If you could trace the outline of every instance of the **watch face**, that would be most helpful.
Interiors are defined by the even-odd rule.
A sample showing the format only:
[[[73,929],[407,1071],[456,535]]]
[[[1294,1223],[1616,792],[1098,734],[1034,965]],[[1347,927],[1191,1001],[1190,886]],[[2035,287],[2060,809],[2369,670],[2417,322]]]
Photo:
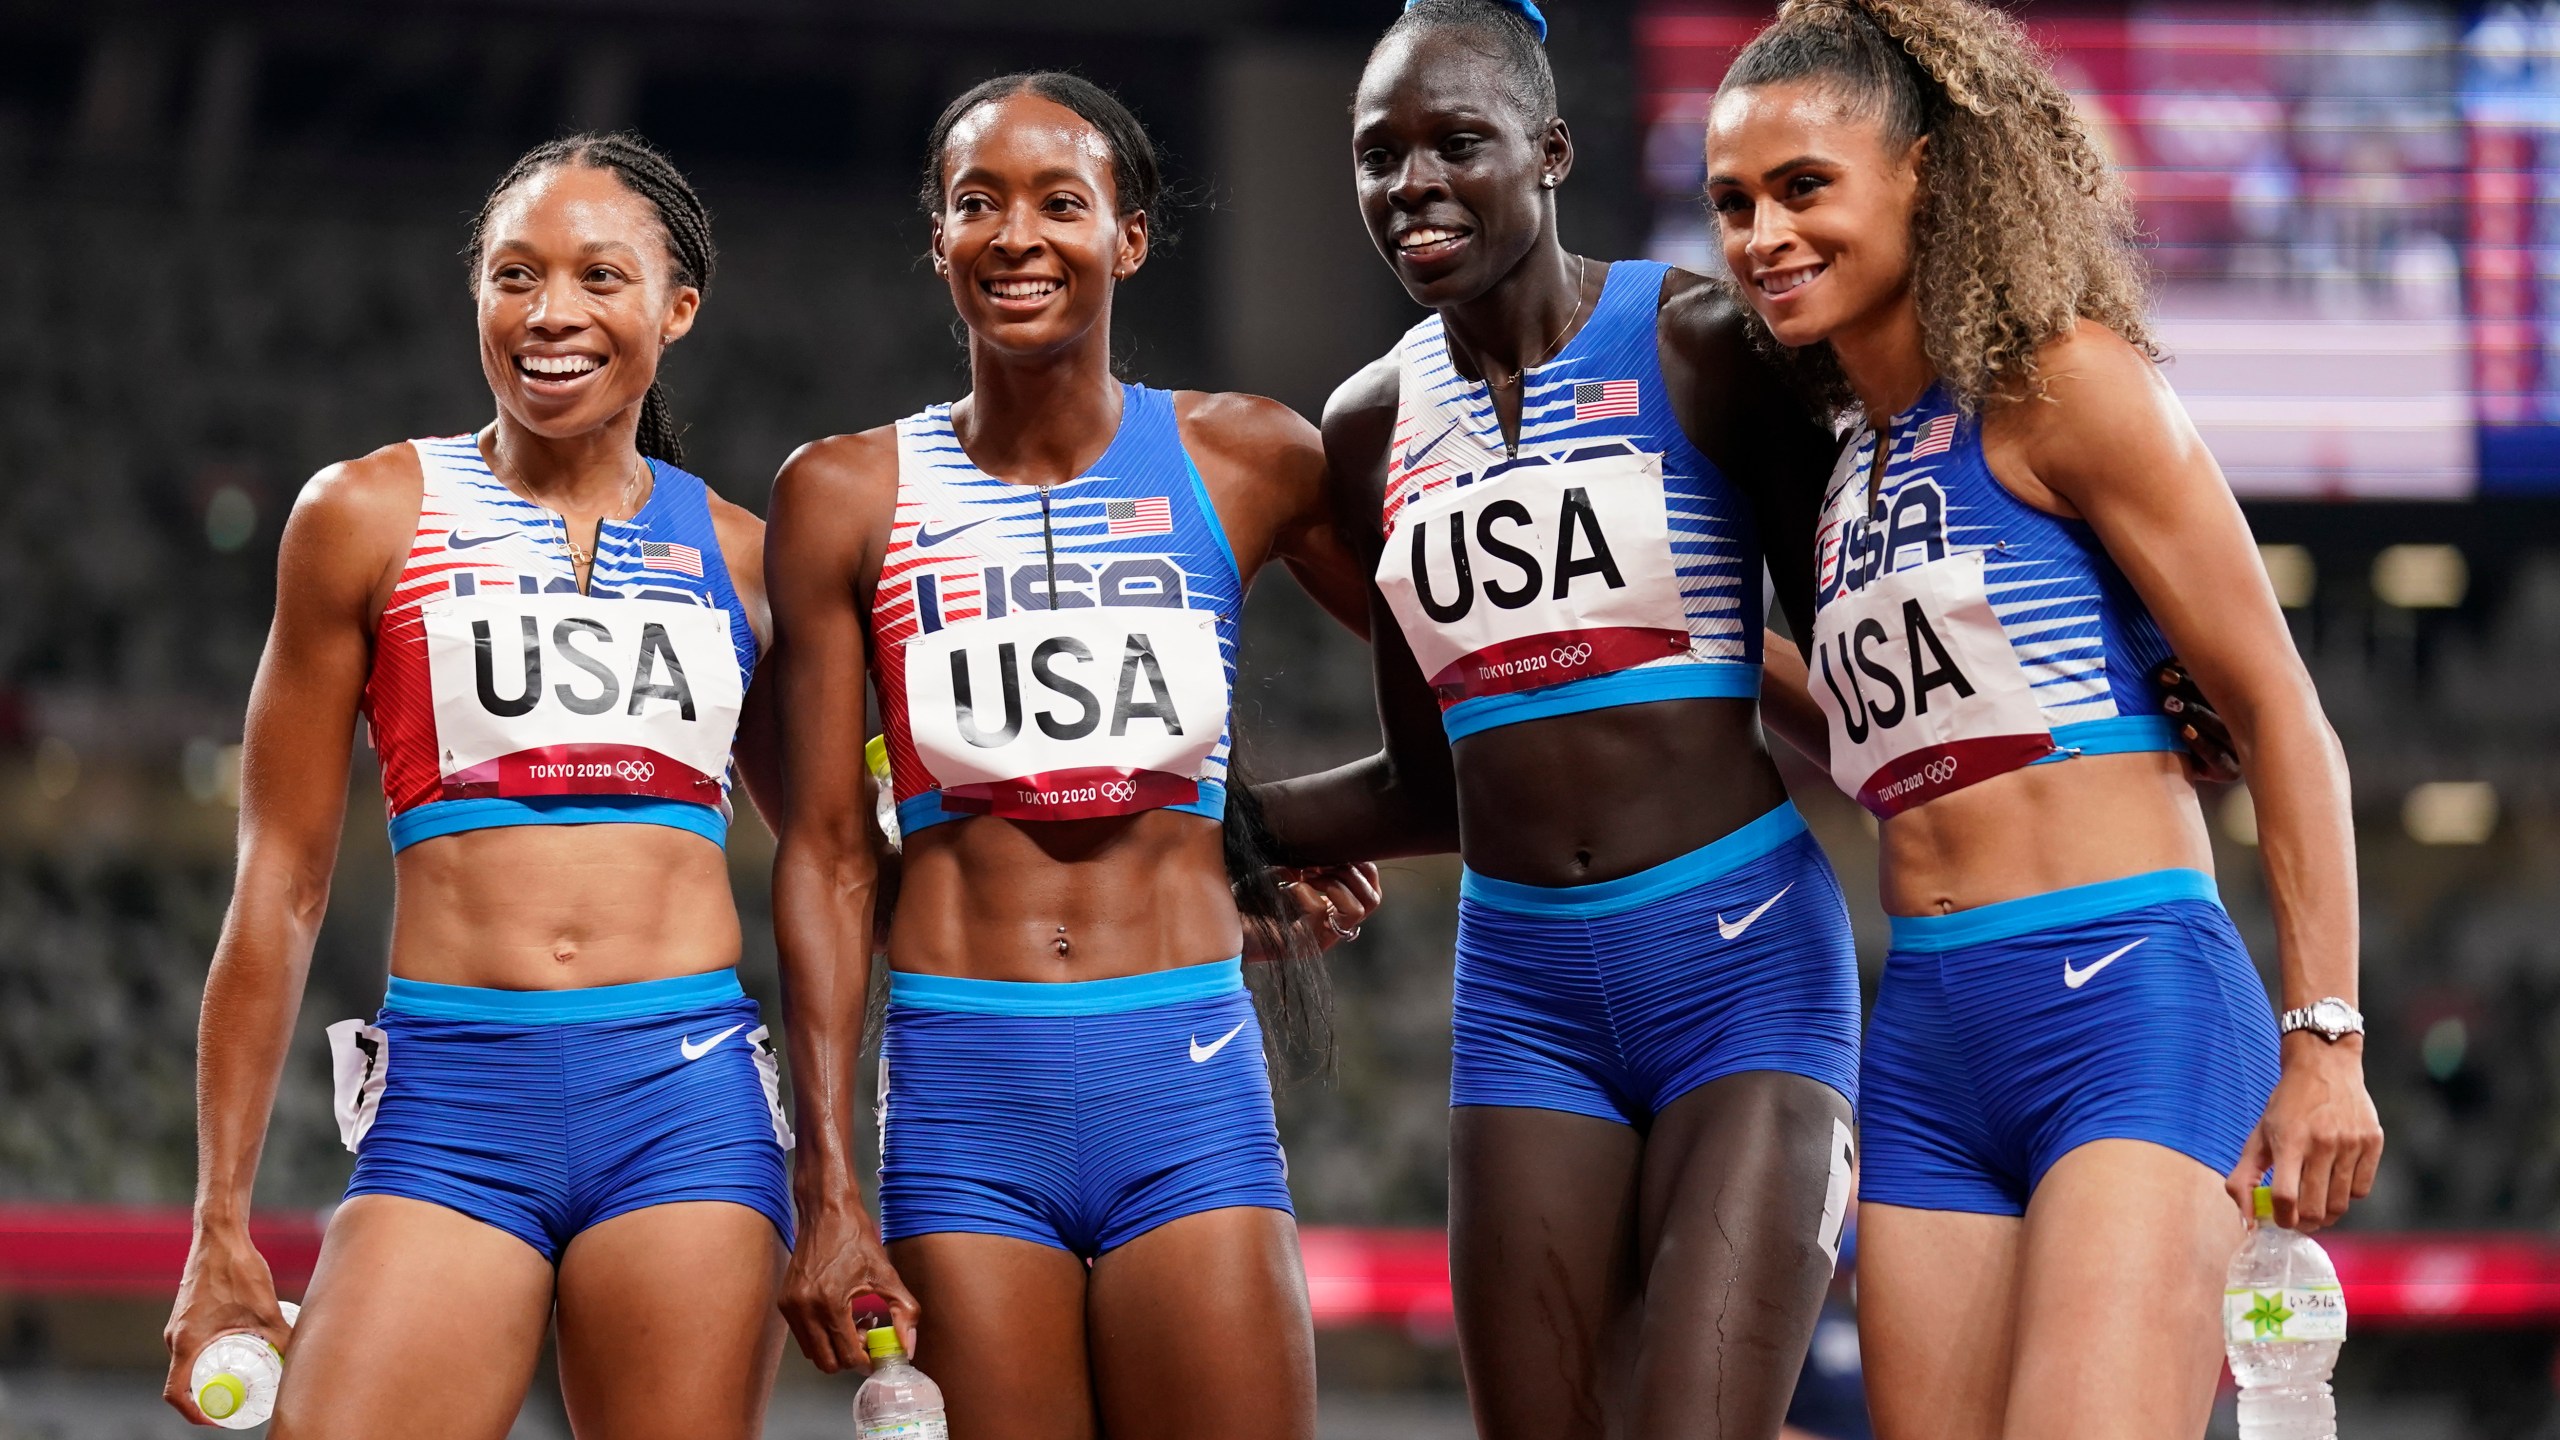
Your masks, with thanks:
[[[2353,1010],[2343,1002],[2334,998],[2320,1000],[2312,1007],[2310,1017],[2313,1027],[2329,1034],[2336,1035],[2352,1030],[2359,1018]]]

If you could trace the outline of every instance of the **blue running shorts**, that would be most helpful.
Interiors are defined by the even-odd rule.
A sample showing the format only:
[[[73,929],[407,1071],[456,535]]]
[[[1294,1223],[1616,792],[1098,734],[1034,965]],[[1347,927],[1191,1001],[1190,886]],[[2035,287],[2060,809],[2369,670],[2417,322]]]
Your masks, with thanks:
[[[1237,959],[1147,974],[1081,982],[1001,982],[893,972],[883,1043],[883,1112],[879,1203],[885,1240],[952,1231],[1007,1236],[1094,1258],[1184,1215],[1241,1205],[1292,1211],[1259,1030]]]
[[[2102,1138],[2148,1141],[2192,1157],[2218,1175],[2234,1166],[2279,1077],[2278,1036],[2266,991],[2208,875],[2177,868],[1934,916],[1892,918],[1892,944],[1869,1032],[1863,1074],[1861,1198],[1913,1208],[2018,1216],[2049,1169],[2073,1148]]]
[[[1452,1105],[1547,1108],[1640,1126],[1688,1091],[1737,1072],[1769,1070],[1803,1075],[1857,1100],[1859,998],[1853,937],[1844,898],[1827,859],[1792,804],[1784,804],[1704,847],[1631,876],[1583,886],[1541,887],[1463,875],[1456,949]]]
[[[653,981],[558,991],[509,991],[393,979],[375,1025],[349,1020],[330,1027],[342,1140],[359,1156],[346,1195],[398,1195],[444,1206],[519,1237],[552,1262],[580,1231],[632,1210],[682,1201],[731,1201],[766,1215],[788,1248],[795,1232],[783,1157],[792,1141],[778,1101],[776,1069],[757,1007],[741,990],[733,969]]]

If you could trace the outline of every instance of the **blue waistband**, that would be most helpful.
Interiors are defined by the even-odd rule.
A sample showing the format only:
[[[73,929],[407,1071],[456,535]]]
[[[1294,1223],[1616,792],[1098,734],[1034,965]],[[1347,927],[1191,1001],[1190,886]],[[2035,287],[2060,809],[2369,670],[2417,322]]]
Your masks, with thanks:
[[[1451,744],[1480,731],[1552,716],[1665,700],[1703,698],[1757,698],[1761,672],[1759,664],[1733,661],[1680,661],[1647,665],[1533,690],[1464,699],[1443,711],[1444,731]]]
[[[734,967],[709,972],[634,983],[556,990],[505,990],[417,981],[394,976],[390,979],[382,1011],[417,1018],[535,1024],[618,1020],[703,1009],[745,998]]]
[[[2044,764],[2095,755],[2184,750],[2176,721],[2164,716],[2132,715],[2053,726],[2052,737],[2057,749],[2034,764]]]
[[[923,792],[897,804],[900,834],[907,835],[938,824],[972,818],[974,813],[946,810],[941,803],[941,790]],[[1226,801],[1226,786],[1216,781],[1202,780],[1198,782],[1199,799],[1191,803],[1162,807],[1175,812],[1197,815],[1215,821],[1223,821]]]
[[[1889,917],[1892,948],[1899,950],[1945,951],[2072,925],[2154,905],[2189,900],[2221,906],[2215,879],[2201,871],[2181,868],[2161,870],[2004,901],[1942,915]]]
[[[1702,847],[1634,874],[1582,886],[1547,887],[1500,880],[1466,869],[1462,874],[1461,899],[1483,905],[1521,913],[1594,915],[1619,912],[1690,890],[1733,871],[1809,832],[1800,814],[1790,800]]]
[[[648,796],[576,796],[544,797],[488,797],[433,801],[389,817],[388,828],[394,853],[427,839],[479,829],[527,825],[626,823],[662,825],[698,833],[718,845],[725,845],[727,818],[712,806]]]
[[[1241,957],[1137,975],[1073,982],[1009,982],[891,971],[890,997],[893,1007],[992,1015],[1047,1017],[1113,1014],[1242,992]]]

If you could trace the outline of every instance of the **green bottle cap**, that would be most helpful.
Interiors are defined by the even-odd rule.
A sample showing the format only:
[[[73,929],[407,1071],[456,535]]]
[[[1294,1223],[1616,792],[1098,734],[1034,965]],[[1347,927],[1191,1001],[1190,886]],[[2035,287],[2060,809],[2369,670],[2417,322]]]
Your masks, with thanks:
[[[882,1324],[867,1330],[865,1342],[868,1353],[876,1361],[901,1358],[905,1355],[894,1324]]]
[[[245,1387],[237,1377],[227,1372],[219,1372],[209,1379],[197,1394],[198,1407],[206,1417],[218,1421],[235,1415],[246,1401]]]
[[[2254,1213],[2257,1219],[2263,1222],[2272,1222],[2274,1217],[2272,1186],[2262,1184],[2254,1188]]]

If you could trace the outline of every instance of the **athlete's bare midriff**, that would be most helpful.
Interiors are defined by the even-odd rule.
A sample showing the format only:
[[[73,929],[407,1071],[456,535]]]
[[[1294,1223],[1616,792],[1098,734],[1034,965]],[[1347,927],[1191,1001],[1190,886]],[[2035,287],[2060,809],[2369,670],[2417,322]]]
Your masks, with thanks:
[[[718,970],[738,963],[742,943],[725,851],[701,835],[658,824],[514,825],[424,839],[397,857],[391,973],[410,980],[508,990],[553,990],[641,982]]]
[[[1168,809],[1091,820],[1018,822],[989,815],[945,822],[907,837],[888,955],[895,969],[953,977],[1026,982],[1080,981],[1152,972],[1227,959],[1242,950],[1242,931],[1224,863],[1222,826],[1204,817]]]
[[[1733,699],[1689,699],[1624,706],[1527,721],[1469,735],[1454,750],[1463,860],[1479,874],[1517,883],[1557,887],[1596,883],[1642,871],[1713,842],[1786,801],[1787,792],[1759,737],[1755,702]]]
[[[2209,835],[2182,755],[2164,751],[2096,756],[2016,769],[1895,816],[1882,824],[1882,904],[1891,915],[1937,915],[2162,869],[2214,870]]]

